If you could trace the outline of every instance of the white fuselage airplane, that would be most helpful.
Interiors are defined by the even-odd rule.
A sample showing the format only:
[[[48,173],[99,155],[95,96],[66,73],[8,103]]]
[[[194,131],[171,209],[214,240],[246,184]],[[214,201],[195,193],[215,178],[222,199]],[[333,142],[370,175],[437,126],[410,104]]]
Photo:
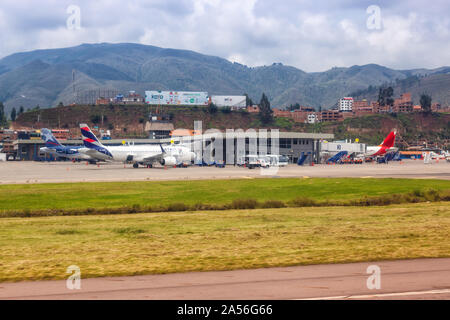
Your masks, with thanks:
[[[113,146],[107,147],[101,144],[101,143],[86,124],[82,124],[80,125],[84,146],[89,149],[84,152],[88,155],[95,158],[107,161],[128,162],[133,162],[133,167],[137,168],[140,164],[150,166],[154,164],[152,163],[158,162],[162,165],[172,166],[184,162],[191,161],[193,154],[187,147],[171,146],[167,150],[160,145],[133,145]]]
[[[174,157],[177,161],[177,164],[185,164],[189,165],[193,163],[195,159],[195,153],[191,151],[191,148],[184,145],[177,145],[171,144],[173,145],[163,146],[164,151],[169,155]]]
[[[396,136],[396,132],[392,131],[379,146],[368,146],[367,149],[365,156],[368,157],[384,156],[386,153],[390,152],[394,152],[398,150],[398,148],[395,148],[394,145]]]

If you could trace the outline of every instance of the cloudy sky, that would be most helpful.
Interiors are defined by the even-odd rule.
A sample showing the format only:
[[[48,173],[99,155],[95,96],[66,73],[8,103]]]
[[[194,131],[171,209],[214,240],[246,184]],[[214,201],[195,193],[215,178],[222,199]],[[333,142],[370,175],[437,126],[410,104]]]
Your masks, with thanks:
[[[334,0],[331,4],[316,0],[136,0],[0,0],[0,58],[16,52],[39,49],[67,47],[85,43],[108,42],[114,43],[131,42],[180,49],[187,49],[218,56],[250,66],[267,65],[277,62],[294,66],[306,71],[322,71],[337,66],[346,66],[375,63],[398,69],[404,69],[424,67],[431,68],[450,65],[450,0],[421,1],[417,0],[369,0]],[[81,12],[78,17],[76,7]]]

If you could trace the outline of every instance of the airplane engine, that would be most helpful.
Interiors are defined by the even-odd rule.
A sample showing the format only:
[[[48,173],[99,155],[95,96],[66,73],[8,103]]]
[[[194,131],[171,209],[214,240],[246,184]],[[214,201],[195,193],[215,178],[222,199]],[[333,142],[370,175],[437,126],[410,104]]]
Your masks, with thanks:
[[[191,152],[185,152],[187,153],[183,153],[181,157],[179,158],[182,162],[187,163],[193,163],[195,160],[195,153]]]
[[[177,164],[177,162],[176,158],[172,156],[170,156],[163,158],[161,161],[161,165],[163,165],[172,166]]]
[[[194,152],[190,152],[188,158],[189,161],[193,163],[194,162],[196,158],[196,154]]]

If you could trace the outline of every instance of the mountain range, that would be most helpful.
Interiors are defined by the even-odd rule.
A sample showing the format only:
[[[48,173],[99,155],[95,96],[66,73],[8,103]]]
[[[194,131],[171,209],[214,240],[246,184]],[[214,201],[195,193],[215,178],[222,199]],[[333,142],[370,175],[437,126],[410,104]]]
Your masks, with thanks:
[[[446,105],[450,105],[450,68],[446,67],[430,70],[426,69],[396,70],[374,64],[344,68],[333,68],[327,71],[308,73],[291,66],[275,63],[268,66],[250,67],[221,58],[184,50],[169,49],[146,45],[126,43],[116,44],[102,43],[100,44],[85,44],[71,48],[40,50],[13,54],[0,60],[0,101],[4,102],[7,112],[14,107],[32,108],[38,105],[42,108],[55,106],[61,102],[68,105],[74,102],[74,89],[81,92],[94,89],[114,89],[124,93],[133,90],[141,94],[146,90],[206,91],[211,95],[240,95],[247,92],[254,102],[258,102],[263,92],[268,96],[273,107],[281,107],[296,103],[309,106],[329,108],[336,104],[339,98],[354,92],[373,94],[375,87],[390,83],[397,88],[396,95],[414,88],[416,95],[423,92],[431,94],[434,100]],[[75,69],[75,82],[71,75]],[[408,79],[421,79],[417,83]],[[421,88],[421,83],[427,83],[426,87]],[[365,92],[368,87],[372,88]]]

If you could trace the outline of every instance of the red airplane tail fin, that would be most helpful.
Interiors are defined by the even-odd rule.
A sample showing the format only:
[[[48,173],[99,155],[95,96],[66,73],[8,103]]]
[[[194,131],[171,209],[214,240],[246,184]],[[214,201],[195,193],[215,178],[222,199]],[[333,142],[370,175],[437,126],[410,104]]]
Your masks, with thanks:
[[[393,131],[389,133],[389,134],[382,143],[381,146],[385,147],[386,148],[390,148],[394,146],[396,136],[396,132],[394,131]]]

